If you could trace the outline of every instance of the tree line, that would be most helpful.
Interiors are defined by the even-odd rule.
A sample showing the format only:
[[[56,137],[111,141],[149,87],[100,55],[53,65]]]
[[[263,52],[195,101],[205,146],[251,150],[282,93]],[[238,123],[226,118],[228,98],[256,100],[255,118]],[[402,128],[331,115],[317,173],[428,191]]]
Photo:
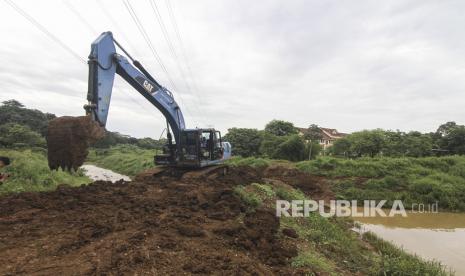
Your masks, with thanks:
[[[324,154],[354,158],[366,156],[372,157],[381,156],[399,157],[404,156],[417,157],[443,155],[465,154],[465,126],[452,122],[448,122],[439,126],[435,132],[423,133],[416,131],[407,132],[376,129],[355,132],[335,141]],[[272,120],[261,130],[250,128],[230,128],[223,139],[232,143],[234,155],[246,157],[261,157],[294,161],[299,161],[313,158],[323,151],[318,141],[323,137],[321,130],[317,125],[313,124],[302,130],[297,128],[290,122],[279,120]],[[16,100],[3,101],[0,107],[0,147],[46,147],[45,136],[49,121],[57,117],[53,114],[33,109],[29,109]],[[166,143],[165,139],[156,140],[151,138],[137,138],[115,132],[107,132],[106,137],[95,144],[95,148],[107,148],[121,144],[129,144],[148,149],[155,149],[160,148]]]
[[[321,137],[321,134],[318,127],[314,125],[310,126],[307,132],[301,134],[297,128],[290,122],[279,120],[272,120],[265,126],[264,130],[245,128],[230,128],[223,139],[230,142],[232,146],[234,155],[245,157],[262,157],[276,159],[281,159],[293,161],[301,161],[318,155],[321,150],[321,147],[318,142]]]
[[[386,130],[379,129],[358,131],[334,141],[334,144],[324,154],[350,158],[383,156],[394,157],[418,157],[448,155],[465,155],[465,126],[459,125],[454,122],[448,122],[439,126],[435,132],[423,133],[416,131],[407,132]],[[296,161],[309,159],[323,152],[319,142],[323,135],[320,128],[314,124],[305,129],[299,131],[292,123],[279,120],[273,120],[267,124],[263,130],[244,128],[230,128],[224,138],[233,145],[233,154],[245,157],[263,157]]]
[[[401,157],[403,156],[414,157],[437,156],[442,155],[461,155],[465,154],[465,126],[456,124],[455,122],[448,122],[439,126],[435,132],[423,133],[416,131],[406,132],[377,129],[373,130],[365,130],[353,133],[345,137],[335,141],[329,152],[330,154],[351,157],[357,157],[368,156],[373,157],[378,156]]]
[[[57,117],[53,113],[45,113],[39,110],[31,109],[26,108],[23,104],[16,100],[8,100],[1,103],[0,108],[0,147],[31,147],[46,148],[46,142],[45,137],[49,121]],[[115,132],[106,131],[106,136],[95,144],[93,146],[97,148],[107,148],[121,144],[129,144],[138,146],[147,149],[152,149],[161,148],[165,143],[164,139],[156,140],[148,137],[144,138],[137,138]]]

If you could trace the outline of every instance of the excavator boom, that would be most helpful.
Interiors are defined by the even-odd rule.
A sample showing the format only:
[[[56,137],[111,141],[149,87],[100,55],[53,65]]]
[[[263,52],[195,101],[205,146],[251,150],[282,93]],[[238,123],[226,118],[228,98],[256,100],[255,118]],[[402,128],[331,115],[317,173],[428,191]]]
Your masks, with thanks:
[[[161,165],[188,167],[201,167],[221,163],[225,158],[230,156],[230,145],[222,141],[220,132],[213,129],[186,129],[183,115],[171,92],[156,81],[138,61],[133,59],[127,52],[113,37],[112,32],[104,32],[92,43],[89,58],[89,71],[87,103],[84,107],[86,111],[86,116],[78,117],[60,117],[50,122],[47,135],[47,142],[49,149],[49,165],[52,170],[61,167],[65,169],[75,169],[84,163],[88,147],[94,142],[102,138],[106,124],[111,100],[115,75],[119,75],[164,115],[166,119],[168,144],[164,147],[164,153],[155,157],[155,163]],[[125,53],[127,57],[117,53],[116,46]],[[225,152],[225,148],[229,151]]]

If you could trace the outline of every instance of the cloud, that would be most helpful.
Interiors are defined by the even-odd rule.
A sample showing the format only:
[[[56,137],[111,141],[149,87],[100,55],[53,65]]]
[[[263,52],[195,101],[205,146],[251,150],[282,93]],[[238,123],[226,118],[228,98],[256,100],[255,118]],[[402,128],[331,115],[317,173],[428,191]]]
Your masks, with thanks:
[[[195,84],[189,81],[192,90],[188,90],[178,68],[184,68],[184,75],[189,75],[164,3],[159,5],[162,16],[171,38],[175,43],[180,64],[173,58],[148,3],[136,1],[131,2],[142,21],[178,90],[173,92],[184,113],[188,127],[214,126],[224,131],[233,126],[261,128],[273,118],[289,120],[302,127],[313,123],[347,132],[368,128],[434,131],[443,121],[454,120],[464,124],[465,111],[463,99],[465,88],[464,74],[465,44],[461,28],[465,21],[460,12],[465,6],[463,2],[413,1],[360,1],[356,2],[338,1],[177,1],[172,2]],[[58,114],[81,114],[87,88],[87,67],[44,36],[3,2],[0,15],[7,24],[0,25],[0,34],[4,41],[0,50],[0,99],[16,98],[29,106]],[[117,22],[116,27],[95,1],[86,0],[72,5],[97,30],[112,30],[117,38],[137,57],[161,83],[170,87],[168,78],[154,58],[122,4],[99,0]],[[108,125],[110,129],[137,136],[159,137],[165,123],[161,114],[121,80],[117,80]],[[16,2],[85,59],[88,54],[90,43],[96,36],[63,3],[23,1]]]

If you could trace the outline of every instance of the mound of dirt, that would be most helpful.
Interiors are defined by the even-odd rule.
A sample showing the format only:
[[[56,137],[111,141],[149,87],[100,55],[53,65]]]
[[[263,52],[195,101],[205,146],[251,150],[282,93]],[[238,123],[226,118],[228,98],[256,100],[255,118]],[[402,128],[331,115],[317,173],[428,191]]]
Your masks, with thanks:
[[[147,174],[132,182],[121,181],[117,183],[98,181],[87,186],[76,187],[60,186],[56,191],[43,193],[23,193],[0,197],[0,275],[30,274],[35,275],[129,274],[170,275],[210,274],[221,275],[302,275],[306,272],[290,267],[290,259],[297,255],[295,239],[281,234],[279,220],[271,209],[257,209],[251,213],[233,191],[234,186],[264,181],[262,177],[273,178],[273,174],[250,168],[230,168],[228,174],[209,175],[193,174],[189,177],[168,173],[149,178]]]
[[[78,169],[84,162],[88,154],[88,149],[91,144],[104,137],[105,133],[104,128],[100,127],[98,123],[94,121],[88,116],[73,117],[69,116],[64,116],[53,119],[49,123],[47,133],[48,161],[50,169],[54,170],[60,167],[64,170]]]

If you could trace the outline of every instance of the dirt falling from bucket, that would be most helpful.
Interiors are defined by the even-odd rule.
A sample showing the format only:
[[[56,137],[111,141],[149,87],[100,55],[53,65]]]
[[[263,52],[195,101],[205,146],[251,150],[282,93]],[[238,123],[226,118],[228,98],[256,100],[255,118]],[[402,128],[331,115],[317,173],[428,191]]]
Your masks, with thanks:
[[[50,121],[48,126],[47,133],[48,159],[49,167],[54,170],[60,167],[64,170],[78,169],[84,162],[88,154],[88,150],[89,146],[105,136],[105,129],[102,127],[89,116],[72,117],[70,116],[63,116]]]

